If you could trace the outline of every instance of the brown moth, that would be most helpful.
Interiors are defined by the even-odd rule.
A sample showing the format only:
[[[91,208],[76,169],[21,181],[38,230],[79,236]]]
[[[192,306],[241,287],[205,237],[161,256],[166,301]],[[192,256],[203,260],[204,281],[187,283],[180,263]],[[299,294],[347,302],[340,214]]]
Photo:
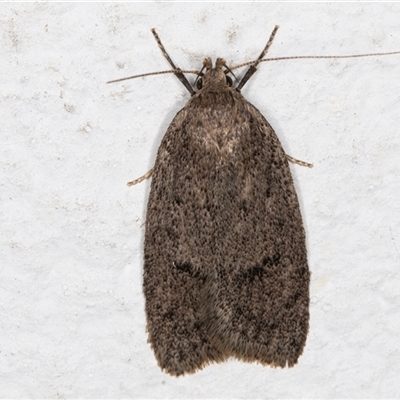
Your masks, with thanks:
[[[275,367],[291,367],[296,364],[305,346],[309,325],[309,293],[310,273],[308,268],[305,235],[299,204],[287,160],[310,166],[286,155],[273,129],[261,113],[240,94],[240,90],[252,75],[268,50],[278,27],[275,28],[265,48],[257,60],[243,65],[252,65],[237,86],[233,87],[229,69],[219,57],[214,66],[208,57],[204,62],[205,73],[199,72],[197,92],[169,57],[154,30],[153,34],[176,75],[192,95],[187,104],[173,119],[160,145],[154,167],[149,173],[128,184],[133,185],[152,175],[152,180],[146,219],[143,287],[146,305],[148,338],[160,368],[173,376],[196,372],[212,362],[221,362],[232,356],[247,362],[255,362]]]

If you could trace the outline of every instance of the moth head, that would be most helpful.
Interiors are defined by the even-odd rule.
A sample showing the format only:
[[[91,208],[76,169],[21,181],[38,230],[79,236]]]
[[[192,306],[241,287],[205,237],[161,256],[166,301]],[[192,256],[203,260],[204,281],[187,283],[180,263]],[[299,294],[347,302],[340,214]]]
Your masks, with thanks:
[[[195,84],[197,89],[200,90],[204,88],[213,89],[211,88],[231,87],[233,83],[232,78],[226,74],[232,71],[227,68],[225,60],[221,58],[217,58],[214,68],[212,65],[212,61],[210,58],[206,58],[203,62],[203,67]],[[225,70],[221,69],[225,66]],[[203,74],[203,69],[205,71]]]

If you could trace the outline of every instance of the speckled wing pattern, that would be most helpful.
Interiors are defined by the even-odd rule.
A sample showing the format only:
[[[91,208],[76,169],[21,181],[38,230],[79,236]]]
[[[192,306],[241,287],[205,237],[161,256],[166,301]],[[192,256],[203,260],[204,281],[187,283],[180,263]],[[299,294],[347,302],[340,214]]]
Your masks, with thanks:
[[[294,366],[303,350],[308,332],[309,312],[309,278],[304,230],[297,197],[285,153],[274,131],[258,110],[233,89],[226,86],[198,91],[175,117],[162,140],[155,163],[147,211],[144,256],[144,289],[149,340],[160,367],[168,373],[175,376],[195,372],[210,363],[223,361],[232,356],[245,361],[278,367]]]

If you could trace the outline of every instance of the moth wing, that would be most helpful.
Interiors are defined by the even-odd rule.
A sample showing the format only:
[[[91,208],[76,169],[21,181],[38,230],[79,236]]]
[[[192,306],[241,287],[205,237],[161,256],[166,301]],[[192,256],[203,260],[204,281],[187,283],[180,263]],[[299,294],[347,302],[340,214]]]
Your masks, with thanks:
[[[230,354],[245,361],[257,361],[263,364],[282,367],[295,365],[303,350],[308,332],[309,314],[309,276],[304,228],[298,201],[286,155],[273,129],[257,109],[246,101],[245,109],[241,113],[241,119],[236,126],[236,143],[229,158],[219,167],[214,190],[214,202],[218,210],[213,217],[217,242],[214,262],[215,268],[208,278],[208,290],[206,302],[208,309],[207,329],[214,344],[222,352]]]
[[[202,165],[193,160],[188,133],[191,129],[187,116],[187,106],[177,114],[168,129],[159,148],[154,168],[147,210],[144,252],[144,275],[143,282],[146,307],[148,337],[160,367],[171,375],[178,375],[192,373],[213,361],[223,361],[226,357],[209,340],[207,331],[201,320],[201,305],[207,274],[212,234],[212,222],[202,206],[201,188],[207,186],[207,174],[202,169]],[[198,173],[192,168],[198,168]]]

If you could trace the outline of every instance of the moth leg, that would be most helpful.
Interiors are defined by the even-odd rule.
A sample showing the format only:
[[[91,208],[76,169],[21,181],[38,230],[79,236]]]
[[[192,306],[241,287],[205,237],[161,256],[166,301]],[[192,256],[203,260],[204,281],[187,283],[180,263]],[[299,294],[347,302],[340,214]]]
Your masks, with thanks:
[[[154,169],[152,167],[152,169],[147,172],[147,173],[140,177],[134,180],[127,183],[127,186],[132,186],[137,184],[151,177]]]
[[[168,54],[163,45],[159,37],[154,28],[151,31],[153,34],[156,40],[158,45],[164,56],[167,60],[174,70],[180,71],[180,68],[177,68]],[[190,93],[192,96],[196,93],[185,76],[182,72],[175,72],[176,77],[178,78]]]
[[[241,80],[239,84],[236,89],[239,92],[251,77],[256,71],[258,65],[262,59],[266,54],[269,48],[272,44],[272,42],[279,27],[280,26],[276,25],[273,30],[267,43],[265,47],[258,58],[254,64],[249,67],[244,76]]]
[[[297,164],[304,167],[312,168],[313,166],[313,164],[308,163],[294,158],[290,156],[287,154],[285,154],[288,161],[294,164]]]

